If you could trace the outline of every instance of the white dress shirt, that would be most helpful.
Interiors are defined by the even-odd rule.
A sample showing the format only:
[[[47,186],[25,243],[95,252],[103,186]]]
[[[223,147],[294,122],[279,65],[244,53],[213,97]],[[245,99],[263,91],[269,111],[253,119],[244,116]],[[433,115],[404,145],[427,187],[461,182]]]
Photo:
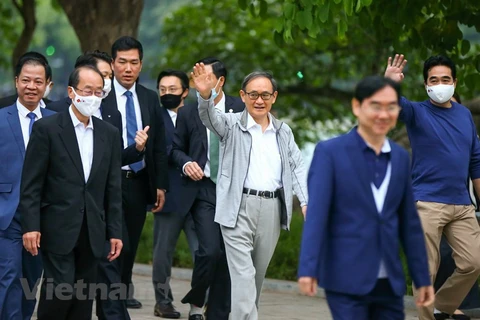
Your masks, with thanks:
[[[169,114],[174,126],[175,128],[176,126],[177,113],[171,110],[167,109],[168,114]]]
[[[136,84],[134,83],[132,87],[128,90],[119,83],[115,77],[114,78],[113,83],[114,85],[117,103],[117,108],[121,114],[122,122],[122,135],[124,144],[124,148],[128,147],[127,129],[126,112],[126,107],[127,97],[123,94],[127,91],[131,91],[134,104],[137,126],[137,130],[143,130],[143,126],[140,106],[136,92]],[[122,170],[131,170],[130,166],[127,165],[122,167]],[[145,168],[145,162],[143,159],[143,168]]]
[[[244,185],[245,188],[254,189],[260,191],[274,191],[282,187],[281,173],[282,169],[281,159],[276,134],[276,130],[273,125],[270,115],[269,115],[269,125],[263,133],[261,125],[256,123],[249,113],[248,115],[247,124],[247,129],[250,133],[252,137],[252,146],[250,154],[250,161],[246,179]]]
[[[373,182],[370,183],[372,191],[378,214],[382,213],[383,208],[389,185],[391,176],[391,171],[392,169],[391,164],[391,160],[388,165],[384,180],[378,189]],[[378,278],[387,278],[388,276],[386,268],[383,259],[382,259],[380,263],[379,273],[378,274]],[[387,153],[391,152],[391,147],[389,143],[388,139],[386,139],[382,147],[381,152],[383,153]]]
[[[69,113],[72,120],[75,131],[76,136],[81,158],[85,179],[85,183],[87,182],[89,177],[93,160],[93,150],[94,146],[93,131],[94,130],[92,117],[90,117],[88,125],[86,126],[77,118],[73,112],[71,105],[69,108]]]
[[[30,125],[30,118],[27,116],[31,111],[21,104],[19,100],[17,98],[16,104],[19,116],[20,123],[24,142],[25,149],[26,149],[29,141],[30,135],[29,129]],[[35,113],[36,117],[35,121],[43,117],[41,112],[40,105],[31,112]]]

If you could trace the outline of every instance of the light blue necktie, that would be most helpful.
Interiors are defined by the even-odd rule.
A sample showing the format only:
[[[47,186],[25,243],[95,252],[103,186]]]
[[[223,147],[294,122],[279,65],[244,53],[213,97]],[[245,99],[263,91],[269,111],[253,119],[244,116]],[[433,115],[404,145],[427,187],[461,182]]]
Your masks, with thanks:
[[[128,145],[135,144],[135,138],[137,130],[138,130],[136,117],[134,104],[133,99],[132,92],[127,91],[123,94],[127,97],[126,108],[126,117],[127,137],[127,141]],[[133,163],[129,165],[131,169],[135,172],[140,171],[143,167],[142,161],[138,161],[140,162]]]
[[[29,129],[29,136],[31,136],[31,134],[33,126],[34,123],[36,118],[36,114],[32,112],[31,112],[27,114],[28,118],[30,118]]]

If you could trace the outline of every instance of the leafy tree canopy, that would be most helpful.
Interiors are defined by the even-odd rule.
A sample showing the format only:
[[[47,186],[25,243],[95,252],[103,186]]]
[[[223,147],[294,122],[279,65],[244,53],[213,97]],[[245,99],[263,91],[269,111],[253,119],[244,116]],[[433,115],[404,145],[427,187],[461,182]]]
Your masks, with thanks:
[[[355,83],[366,75],[383,74],[387,57],[397,52],[404,53],[409,61],[403,90],[410,99],[426,99],[422,75],[423,61],[431,54],[444,53],[450,55],[458,64],[459,91],[466,99],[478,93],[480,82],[476,68],[480,68],[477,56],[478,46],[475,42],[476,32],[469,27],[474,23],[464,17],[455,24],[437,15],[445,16],[444,2],[456,7],[456,2],[469,2],[459,0],[449,1],[426,1],[424,7],[416,6],[410,1],[361,1],[361,5],[350,13],[343,6],[352,1],[305,0],[299,1],[261,0],[247,6],[251,10],[243,11],[237,7],[246,7],[243,0],[226,0],[219,2],[206,0],[191,3],[168,15],[164,23],[161,41],[167,48],[164,55],[160,58],[159,69],[169,67],[190,71],[195,61],[206,56],[215,56],[224,61],[229,72],[226,91],[237,96],[243,76],[257,69],[270,70],[279,83],[279,98],[274,106],[279,116],[285,118],[294,128],[298,137],[304,141],[319,138],[310,134],[318,128],[318,121],[335,118],[341,118],[350,115],[350,101]],[[464,3],[463,11],[474,12],[474,9]],[[330,11],[325,12],[319,9],[329,5]],[[406,10],[403,15],[398,12],[400,7]],[[428,14],[434,9],[435,14]]]

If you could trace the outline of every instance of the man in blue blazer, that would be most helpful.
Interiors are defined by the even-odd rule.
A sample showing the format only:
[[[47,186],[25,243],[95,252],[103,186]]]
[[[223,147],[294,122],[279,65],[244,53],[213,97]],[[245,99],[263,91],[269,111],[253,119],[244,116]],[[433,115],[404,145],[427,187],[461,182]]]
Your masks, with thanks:
[[[0,109],[0,172],[0,310],[0,319],[17,320],[31,319],[35,306],[35,294],[30,294],[42,272],[41,255],[33,256],[23,249],[22,234],[19,214],[17,210],[20,197],[20,183],[26,148],[28,143],[32,126],[35,120],[54,114],[54,112],[40,107],[40,102],[47,87],[47,67],[46,60],[33,56],[27,56],[19,60],[15,72],[15,79],[18,98],[13,105]],[[21,282],[21,278],[26,279],[27,283]]]
[[[351,109],[358,120],[358,126],[347,134],[318,144],[315,151],[308,177],[309,200],[302,241],[298,275],[300,289],[304,294],[315,295],[317,285],[324,288],[331,312],[335,320],[347,320],[404,319],[403,300],[406,286],[400,256],[400,245],[402,245],[413,281],[419,292],[417,304],[422,306],[433,304],[434,294],[430,280],[423,232],[413,198],[410,176],[409,153],[385,136],[395,126],[399,111],[400,86],[390,79],[375,76],[366,78],[357,85]]]

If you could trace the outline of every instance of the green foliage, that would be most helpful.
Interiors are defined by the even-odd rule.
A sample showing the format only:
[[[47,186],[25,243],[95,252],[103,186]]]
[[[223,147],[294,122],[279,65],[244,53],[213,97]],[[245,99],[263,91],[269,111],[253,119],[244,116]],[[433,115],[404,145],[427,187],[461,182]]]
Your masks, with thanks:
[[[350,102],[355,83],[366,75],[383,74],[388,56],[398,52],[405,53],[409,63],[405,71],[406,79],[403,84],[403,91],[409,99],[426,99],[422,75],[423,62],[430,54],[447,53],[458,63],[458,90],[466,100],[479,93],[480,81],[475,65],[480,69],[480,60],[477,56],[479,39],[469,36],[477,34],[474,29],[463,26],[455,28],[450,24],[443,23],[441,28],[449,26],[448,36],[437,38],[430,37],[428,47],[425,43],[429,28],[426,24],[425,14],[413,9],[403,12],[403,19],[397,20],[390,18],[398,15],[399,7],[411,6],[411,2],[402,0],[389,2],[365,0],[358,1],[300,0],[273,0],[251,1],[227,0],[219,2],[205,0],[193,2],[167,15],[160,40],[167,48],[160,60],[156,69],[175,68],[189,72],[195,61],[207,56],[216,56],[226,64],[229,73],[226,85],[226,92],[237,96],[244,76],[252,71],[260,69],[272,72],[279,84],[279,95],[274,107],[277,115],[293,127],[297,140],[301,143],[318,140],[317,123],[350,115]],[[455,40],[455,46],[448,52],[441,43],[453,43],[452,36],[464,35]],[[429,22],[436,28],[440,18],[432,15]],[[262,5],[267,6],[265,18],[257,15]],[[416,27],[410,29],[397,23],[402,20]],[[242,11],[239,7],[251,7],[255,9],[255,15],[251,15],[251,10]],[[345,13],[346,8],[351,15]]]
[[[4,68],[6,69],[11,67],[11,57],[14,47],[14,45],[19,37],[21,32],[21,28],[17,28],[23,24],[22,20],[17,10],[13,5],[11,0],[0,1],[0,17],[1,15],[0,24],[0,68]],[[8,79],[9,83],[12,80]]]

